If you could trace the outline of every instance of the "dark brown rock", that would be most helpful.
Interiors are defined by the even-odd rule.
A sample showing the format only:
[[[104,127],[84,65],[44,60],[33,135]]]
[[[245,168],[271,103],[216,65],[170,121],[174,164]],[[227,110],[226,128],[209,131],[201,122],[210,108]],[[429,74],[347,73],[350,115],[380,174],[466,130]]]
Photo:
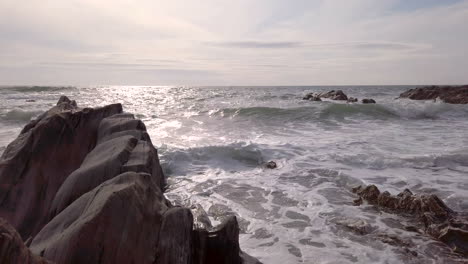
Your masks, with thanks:
[[[463,86],[433,86],[423,87],[411,89],[401,94],[400,94],[399,98],[408,98],[414,100],[432,100],[441,99],[443,102],[453,104],[468,104],[468,84]]]
[[[468,256],[468,216],[455,212],[445,205],[441,199],[435,195],[414,195],[411,191],[407,189],[395,196],[386,191],[381,193],[375,185],[370,185],[365,187],[360,186],[353,189],[353,192],[359,195],[361,199],[366,200],[368,203],[376,205],[385,210],[414,217],[416,221],[426,233],[434,238],[443,242],[456,252]],[[413,230],[418,228],[412,227]]]
[[[67,177],[57,192],[51,206],[51,218],[59,213],[79,197],[95,188],[102,183],[122,173],[123,171],[122,167],[129,159],[132,151],[138,143],[137,139],[131,136],[123,136],[105,142],[96,146],[86,157],[81,166]]]
[[[359,102],[358,101],[358,99],[353,97],[349,97],[347,101],[349,103]]]
[[[273,169],[277,168],[277,166],[276,162],[272,161],[270,161],[266,163],[265,166],[265,167],[269,169]]]
[[[152,180],[149,174],[127,172],[105,182],[91,191],[80,197],[48,223],[33,240],[30,248],[33,252],[57,263],[153,263],[155,258],[155,250],[158,246],[158,237],[164,213],[167,209],[167,204],[161,192]]]
[[[79,109],[74,102],[63,96],[56,106],[25,126],[18,138],[8,145],[0,160],[0,215],[9,221],[18,231],[24,239],[35,235],[47,222],[49,209],[57,191],[68,175],[73,171],[78,168],[89,151],[94,148],[97,137],[97,129],[102,119],[108,116],[122,112],[122,105],[116,104],[94,109]]]
[[[308,93],[310,94],[306,94],[303,98],[303,100],[318,101],[322,101],[320,97],[317,94],[313,93]]]
[[[333,100],[344,100],[344,101],[348,100],[348,98],[346,94],[341,90],[332,90],[332,91],[321,93],[318,96],[321,98],[327,98]]]
[[[328,92],[316,93],[310,93],[306,94],[303,98],[303,100],[318,101],[323,101],[320,99],[325,98],[333,100],[342,100],[347,101],[348,99],[347,95],[341,90],[332,90]]]
[[[259,262],[239,250],[239,227],[235,217],[231,217],[221,225],[213,229],[210,225],[201,230],[193,230],[194,222],[192,214],[188,208],[173,207],[161,192],[165,183],[157,152],[151,142],[143,123],[130,114],[123,114],[120,104],[96,109],[79,109],[74,101],[62,96],[56,106],[27,125],[20,136],[5,151],[0,164],[0,190],[5,192],[0,193],[0,215],[12,218],[23,232],[32,252],[58,264],[64,263],[169,263],[173,264],[192,263],[219,263],[234,264]],[[0,253],[7,252],[8,247],[0,247]]]
[[[369,99],[365,98],[366,99],[362,99],[362,103],[365,104],[374,104],[377,102],[373,99]]]
[[[194,230],[194,236],[195,254],[194,252],[195,259],[194,263],[201,264],[239,264],[243,263],[240,254],[240,250],[238,241],[239,235],[239,227],[235,216],[230,216],[219,226],[214,231],[198,230]]]
[[[193,237],[193,216],[188,208],[174,207],[165,212],[162,223],[158,241],[159,243],[157,250],[156,259],[155,263],[167,264],[178,263],[184,263],[188,264],[193,263],[192,259]]]
[[[0,263],[9,264],[21,264],[45,264],[52,263],[44,259],[31,253],[27,246],[23,242],[20,236],[12,226],[4,219],[0,217]]]

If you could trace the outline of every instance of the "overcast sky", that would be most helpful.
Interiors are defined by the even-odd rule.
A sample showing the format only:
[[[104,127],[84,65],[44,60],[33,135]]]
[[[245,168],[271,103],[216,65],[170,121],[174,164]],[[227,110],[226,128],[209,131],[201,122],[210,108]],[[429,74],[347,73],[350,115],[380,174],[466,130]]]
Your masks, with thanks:
[[[0,84],[29,84],[82,85],[105,84],[142,85],[301,85],[393,84],[455,84],[468,83],[468,0],[228,0],[175,0],[167,1],[145,0],[0,0]]]

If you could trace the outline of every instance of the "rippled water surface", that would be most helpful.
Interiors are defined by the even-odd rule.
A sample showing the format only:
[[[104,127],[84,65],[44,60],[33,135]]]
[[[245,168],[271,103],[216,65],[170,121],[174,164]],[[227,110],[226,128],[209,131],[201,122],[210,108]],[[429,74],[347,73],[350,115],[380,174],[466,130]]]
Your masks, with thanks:
[[[447,263],[454,259],[444,247],[423,235],[404,230],[410,219],[379,211],[371,206],[353,206],[354,195],[349,189],[361,184],[374,184],[395,194],[407,187],[416,193],[433,193],[438,195],[455,211],[468,211],[468,106],[429,101],[395,100],[399,93],[411,87],[340,87],[348,96],[376,99],[377,105],[349,104],[329,101],[313,102],[300,100],[303,95],[312,91],[327,91],[338,87],[103,87],[0,87],[0,153],[28,121],[55,104],[61,94],[77,101],[79,106],[96,106],[119,102],[123,104],[125,111],[134,113],[144,121],[160,155],[169,183],[166,196],[176,203],[185,205],[200,204],[214,223],[219,223],[226,214],[237,214],[241,228],[241,248],[266,263]],[[278,170],[265,169],[261,164],[271,160],[277,161]]]

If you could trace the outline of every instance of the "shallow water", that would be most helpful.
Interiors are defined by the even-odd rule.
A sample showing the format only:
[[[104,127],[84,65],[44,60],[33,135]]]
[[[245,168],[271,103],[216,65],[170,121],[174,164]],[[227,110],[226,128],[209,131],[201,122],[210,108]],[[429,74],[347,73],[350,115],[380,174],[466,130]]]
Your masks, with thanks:
[[[354,207],[351,202],[356,198],[349,189],[361,184],[376,184],[380,189],[396,193],[408,188],[417,193],[433,193],[438,195],[455,211],[468,211],[468,133],[468,106],[429,101],[395,100],[399,93],[411,87],[337,87],[350,96],[376,99],[377,105],[349,104],[329,101],[313,102],[301,100],[302,96],[311,91],[327,91],[336,87],[133,87],[103,86],[99,87],[0,87],[0,153],[28,121],[55,104],[61,94],[77,101],[79,106],[95,106],[118,102],[122,103],[126,111],[134,113],[145,122],[154,143],[157,147],[169,184],[166,196],[174,202],[187,205],[200,203],[215,224],[227,213],[237,215],[241,226],[241,248],[266,263],[449,263],[452,258],[444,247],[423,235],[406,231],[409,219],[379,211],[370,206]],[[264,169],[261,164],[271,160],[278,162],[278,170]]]

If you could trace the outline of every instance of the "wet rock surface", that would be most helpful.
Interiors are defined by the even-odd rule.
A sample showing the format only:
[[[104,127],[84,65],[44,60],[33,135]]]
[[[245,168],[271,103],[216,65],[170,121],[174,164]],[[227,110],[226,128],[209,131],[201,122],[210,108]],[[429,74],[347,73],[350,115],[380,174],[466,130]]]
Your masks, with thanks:
[[[328,92],[316,93],[310,93],[304,96],[303,99],[304,100],[317,101],[323,101],[320,99],[325,98],[333,100],[342,100],[347,101],[348,99],[347,95],[341,90],[332,90]]]
[[[0,260],[16,258],[14,262],[4,263],[46,263],[45,259],[58,263],[230,263],[260,263],[241,251],[239,245],[239,225],[235,216],[226,217],[220,226],[212,227],[206,212],[202,212],[194,218],[191,211],[187,208],[173,206],[164,196],[165,181],[156,150],[152,144],[143,123],[130,114],[122,113],[122,106],[118,104],[94,109],[89,108],[79,109],[76,102],[62,96],[55,107],[25,126],[19,137],[8,146],[0,161],[0,217],[6,218],[14,226],[8,230],[8,241],[0,240]],[[25,244],[30,245],[31,253],[13,228],[18,229],[23,239],[29,238]],[[4,223],[0,221],[2,235]]]
[[[374,104],[377,102],[373,99],[372,99],[364,98],[366,99],[362,99],[362,103],[365,104]]]
[[[423,87],[411,89],[405,92],[400,94],[399,98],[408,98],[414,100],[434,100],[439,99],[446,103],[455,104],[468,104],[468,84],[463,86],[433,86]]]
[[[52,263],[42,258],[31,253],[30,251],[24,243],[20,236],[12,226],[4,219],[0,217],[0,263],[10,263],[33,264],[45,264]]]
[[[435,195],[414,195],[410,190],[406,189],[397,195],[391,195],[388,191],[382,192],[374,185],[360,186],[352,190],[360,197],[354,201],[356,205],[361,205],[364,201],[390,212],[404,215],[415,219],[415,224],[419,226],[429,236],[444,243],[457,253],[468,256],[468,215],[455,212],[448,207],[440,198]],[[410,229],[418,231],[417,226]]]

